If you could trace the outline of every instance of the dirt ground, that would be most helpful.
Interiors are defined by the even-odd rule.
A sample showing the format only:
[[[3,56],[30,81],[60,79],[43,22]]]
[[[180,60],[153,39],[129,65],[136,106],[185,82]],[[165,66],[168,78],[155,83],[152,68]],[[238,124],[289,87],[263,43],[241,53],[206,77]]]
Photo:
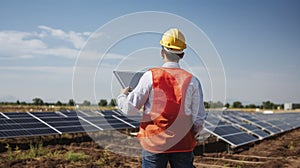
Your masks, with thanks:
[[[124,168],[128,167],[129,168],[141,167],[141,157],[130,157],[114,153],[100,146],[95,142],[87,134],[78,134],[74,135],[66,135],[62,137],[37,137],[13,139],[0,139],[0,168],[13,167],[17,168],[24,167],[66,167],[70,168],[81,167],[102,167],[106,168],[111,167]],[[195,150],[195,158],[194,163],[195,167],[217,167],[215,168],[224,167],[262,167],[279,168],[283,167],[300,168],[300,128],[268,139],[242,148],[232,150],[228,152],[223,142],[210,142],[205,145],[205,152],[202,151],[203,146],[198,146]]]
[[[240,154],[245,155],[249,155],[265,157],[269,158],[265,165],[269,167],[291,167],[300,168],[300,130],[299,128],[297,129],[287,133],[282,134],[274,138],[265,140],[251,148],[240,153]]]

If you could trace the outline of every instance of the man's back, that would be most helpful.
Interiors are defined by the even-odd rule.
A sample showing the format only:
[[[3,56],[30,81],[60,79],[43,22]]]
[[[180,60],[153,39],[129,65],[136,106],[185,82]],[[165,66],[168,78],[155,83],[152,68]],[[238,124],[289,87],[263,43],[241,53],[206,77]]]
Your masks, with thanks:
[[[195,143],[195,134],[193,130],[192,116],[191,114],[187,115],[185,113],[184,106],[186,91],[192,77],[192,75],[184,70],[179,68],[155,68],[150,70],[152,74],[152,86],[153,98],[151,106],[151,109],[148,114],[144,113],[139,132],[138,137],[143,148],[151,152],[158,153],[185,152],[193,150]]]
[[[179,60],[183,58],[186,45],[184,36],[177,28],[166,31],[160,42],[162,46],[161,55],[165,63],[162,68],[156,68],[146,72],[141,78],[137,86],[131,91],[130,87],[123,89],[117,99],[119,108],[126,114],[132,114],[137,113],[143,106],[143,118],[141,122],[138,137],[143,148],[142,157],[142,162],[143,168],[160,167],[165,167],[169,161],[172,167],[193,167],[193,148],[195,144],[195,136],[202,128],[205,117],[202,89],[199,80],[184,70],[180,69]]]

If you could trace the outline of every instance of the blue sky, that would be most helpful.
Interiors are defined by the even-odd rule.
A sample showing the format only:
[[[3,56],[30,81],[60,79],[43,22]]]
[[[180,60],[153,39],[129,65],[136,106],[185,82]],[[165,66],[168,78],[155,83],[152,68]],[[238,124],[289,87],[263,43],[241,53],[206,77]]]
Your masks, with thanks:
[[[299,54],[300,50],[300,2],[296,0],[247,0],[241,1],[237,0],[189,1],[176,2],[172,1],[83,1],[76,0],[72,1],[60,0],[45,1],[31,0],[22,1],[12,0],[5,0],[0,2],[0,72],[1,79],[0,100],[11,101],[30,101],[35,97],[41,97],[44,101],[54,102],[58,100],[66,102],[73,97],[72,82],[73,68],[78,54],[92,33],[105,24],[118,17],[135,12],[150,11],[156,11],[172,13],[187,19],[204,31],[217,50],[223,63],[226,76],[226,101],[240,100],[246,104],[251,103],[259,104],[263,101],[270,100],[277,103],[292,102],[300,102],[300,70],[299,66],[300,60]],[[144,41],[137,38],[130,39],[125,45],[121,43],[111,51],[111,57],[116,57],[132,51],[125,51],[124,46],[139,45],[144,46],[157,43],[158,48],[159,35],[146,35]],[[97,98],[105,98],[109,99],[113,97],[111,93],[106,91],[111,89],[97,82]],[[203,80],[199,74],[204,90],[205,101],[210,100],[210,91],[208,85],[207,76],[203,75]],[[92,101],[93,97],[81,96],[79,92],[78,102],[88,99]],[[114,95],[118,92],[118,88],[113,88]],[[105,75],[98,72],[98,76]]]

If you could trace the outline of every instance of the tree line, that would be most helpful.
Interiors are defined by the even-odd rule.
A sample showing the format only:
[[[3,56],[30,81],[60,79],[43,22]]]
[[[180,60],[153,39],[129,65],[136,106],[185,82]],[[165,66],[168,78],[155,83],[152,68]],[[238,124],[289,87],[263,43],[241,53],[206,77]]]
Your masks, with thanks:
[[[72,99],[68,99],[70,100],[66,103],[61,102],[63,101],[58,101],[54,103],[45,102],[40,98],[36,97],[32,99],[32,102],[28,102],[22,101],[17,100],[16,102],[0,102],[0,105],[32,105],[43,106],[43,105],[47,106],[51,105],[60,106],[73,106],[77,105],[86,106],[90,106],[93,104],[90,101],[86,100],[85,100],[81,103],[77,103]],[[98,103],[96,104],[99,106],[116,106],[116,99],[111,99],[109,103],[108,102],[106,99],[100,99]]]
[[[225,103],[225,104],[219,101],[217,102],[208,101],[210,102],[204,102],[204,105],[206,109],[217,108],[224,108],[222,107],[231,108],[247,108],[251,109],[255,108],[264,109],[283,109],[284,104],[276,104],[270,101],[263,101],[261,105],[251,104],[244,105],[239,101],[235,101],[230,104],[231,103]],[[64,103],[60,101],[58,101],[55,103],[44,102],[41,98],[36,97],[34,98],[33,98],[31,103],[26,102],[17,100],[16,102],[0,102],[0,105],[43,105],[68,106],[82,105],[83,106],[91,106],[92,104],[89,100],[85,100],[81,103],[76,103],[73,99],[69,99],[68,103]],[[112,107],[117,105],[116,100],[117,99],[111,99],[109,102],[105,99],[100,99],[97,105],[102,107],[107,106],[112,106]]]
[[[261,105],[251,104],[243,105],[242,102],[238,101],[234,101],[232,104],[228,103],[223,104],[223,103],[219,101],[217,102],[211,102],[213,101],[208,102],[204,102],[205,109],[206,108],[220,108],[224,107],[229,108],[241,108],[252,109],[256,108],[263,109],[282,109],[284,108],[284,104],[276,104],[268,100],[269,101],[263,101]]]

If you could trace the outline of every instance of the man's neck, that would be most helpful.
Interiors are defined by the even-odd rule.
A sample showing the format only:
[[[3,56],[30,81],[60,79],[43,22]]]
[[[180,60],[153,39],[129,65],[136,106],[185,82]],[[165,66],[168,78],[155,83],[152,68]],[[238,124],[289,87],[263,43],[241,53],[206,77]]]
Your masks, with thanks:
[[[164,59],[164,63],[170,62],[179,63],[179,60],[175,61],[171,61],[167,59]]]

